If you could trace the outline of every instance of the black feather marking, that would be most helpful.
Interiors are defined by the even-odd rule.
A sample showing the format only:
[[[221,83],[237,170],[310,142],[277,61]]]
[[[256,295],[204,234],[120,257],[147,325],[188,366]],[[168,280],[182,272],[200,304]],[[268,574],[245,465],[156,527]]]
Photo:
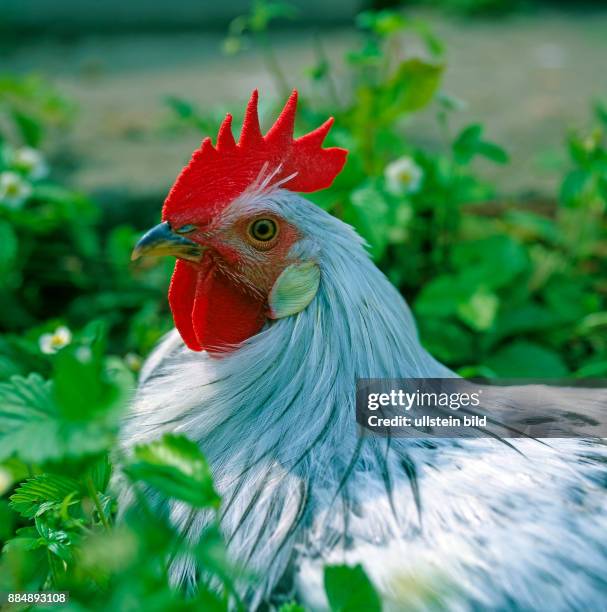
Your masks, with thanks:
[[[390,451],[391,439],[389,436],[386,440],[386,447],[385,454],[382,455],[379,448],[374,447],[374,450],[379,467],[384,486],[389,503],[391,511],[395,519],[398,521],[393,492],[393,485],[388,464],[388,456]]]
[[[401,459],[401,466],[409,482],[414,501],[416,506],[420,528],[423,528],[422,513],[422,505],[418,477],[417,468],[413,460],[407,455]]]
[[[300,525],[305,515],[305,512],[309,505],[310,498],[308,485],[303,479],[300,483],[300,492],[298,513],[289,528],[283,539],[272,557],[272,564],[282,550],[289,539]]]
[[[241,492],[246,481],[245,481],[244,477],[248,471],[256,466],[264,459],[273,453],[283,443],[283,439],[278,439],[273,445],[253,461],[247,464],[244,469],[240,472],[238,476],[234,478],[230,484],[237,482],[236,486],[228,502],[222,506],[222,509],[220,515],[220,520],[224,517]]]
[[[351,474],[360,455],[360,451],[365,440],[364,438],[359,438],[351,458],[349,462],[332,499],[329,504],[329,508],[334,502],[339,495],[346,484]]]
[[[251,512],[259,500],[270,477],[271,472],[269,469],[265,474],[259,486],[251,498],[240,518],[240,521],[234,530],[227,539],[226,545],[229,545],[242,526],[243,526]]]

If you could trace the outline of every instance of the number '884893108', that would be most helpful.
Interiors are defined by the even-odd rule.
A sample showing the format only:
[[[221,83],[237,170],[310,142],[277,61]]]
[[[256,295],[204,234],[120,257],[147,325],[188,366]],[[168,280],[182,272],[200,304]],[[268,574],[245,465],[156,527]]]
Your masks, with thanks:
[[[35,604],[42,605],[63,604],[69,602],[69,593],[65,592],[0,592],[0,604]]]

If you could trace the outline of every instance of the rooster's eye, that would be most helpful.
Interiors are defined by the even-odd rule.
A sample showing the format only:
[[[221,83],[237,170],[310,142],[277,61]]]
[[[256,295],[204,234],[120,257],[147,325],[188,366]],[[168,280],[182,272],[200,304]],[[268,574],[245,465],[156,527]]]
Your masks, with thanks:
[[[177,233],[182,234],[190,233],[196,229],[195,225],[188,224],[180,227],[175,230]]]
[[[267,242],[273,239],[277,233],[277,225],[274,220],[262,218],[263,219],[258,219],[251,224],[249,228],[249,235],[256,241],[263,242]]]

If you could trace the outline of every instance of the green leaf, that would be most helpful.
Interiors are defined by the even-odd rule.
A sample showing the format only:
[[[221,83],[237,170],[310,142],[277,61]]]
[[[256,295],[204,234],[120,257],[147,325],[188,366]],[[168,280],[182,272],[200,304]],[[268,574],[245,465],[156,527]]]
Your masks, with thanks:
[[[381,601],[374,587],[360,564],[355,566],[339,565],[325,566],[324,573],[324,586],[332,612],[379,612],[382,608]]]
[[[0,541],[5,541],[9,539],[13,533],[16,516],[9,506],[9,503],[4,499],[0,499]]]
[[[14,456],[26,463],[40,464],[45,462],[82,457],[109,450],[117,429],[119,413],[112,413],[111,418],[104,414],[98,420],[95,415],[89,420],[65,420],[57,406],[52,383],[43,379],[38,374],[33,374],[26,378],[14,375],[9,382],[0,384],[0,460]]]
[[[503,338],[528,332],[534,332],[549,329],[563,323],[563,318],[559,315],[546,307],[533,303],[527,302],[521,305],[517,305],[509,306],[505,304],[505,308],[501,311],[496,321],[495,328],[496,338]]]
[[[28,480],[21,484],[10,498],[10,504],[11,508],[26,518],[34,518],[38,512],[41,505],[45,502],[61,502],[68,496],[78,492],[80,488],[78,482],[70,478],[54,474],[45,473]]]
[[[197,588],[196,598],[192,600],[192,604],[191,610],[194,611],[198,610],[206,612],[227,612],[232,608],[229,608],[224,598],[223,598],[215,591],[204,585],[199,585]]]
[[[423,345],[434,357],[449,364],[467,363],[477,358],[472,332],[463,328],[459,323],[453,321],[430,316],[419,317],[420,338]]]
[[[369,10],[359,13],[356,17],[356,24],[358,28],[372,31],[379,36],[389,36],[405,29],[411,25],[411,21],[399,12],[384,9],[379,11]]]
[[[370,66],[379,65],[383,55],[382,51],[379,44],[376,40],[369,38],[365,42],[360,51],[351,51],[346,54],[346,58],[349,63],[353,65],[365,65]]]
[[[297,16],[298,10],[293,6],[285,2],[273,2],[265,0],[261,1],[253,2],[251,13],[248,20],[250,29],[254,32],[262,32],[267,30],[271,22],[277,19],[282,18],[291,20]]]
[[[561,239],[561,235],[556,223],[554,220],[532,212],[517,210],[506,211],[504,216],[513,227],[518,236],[522,233],[527,238],[539,238],[551,244],[556,244]]]
[[[467,366],[463,366],[455,370],[457,374],[463,378],[491,378],[495,377],[495,372],[489,368],[482,366],[471,365]]]
[[[479,143],[477,153],[496,163],[504,164],[509,161],[509,157],[506,151],[498,145],[494,143],[484,141]]]
[[[479,124],[473,124],[463,129],[457,137],[452,146],[456,161],[461,164],[467,164],[474,156],[481,138],[483,127]]]
[[[0,220],[0,287],[2,287],[9,278],[9,275],[13,270],[18,251],[18,240],[14,230],[9,223]]]
[[[445,46],[441,39],[435,35],[433,31],[430,28],[427,22],[423,19],[416,19],[411,22],[411,26],[419,35],[426,46],[430,54],[436,57],[441,56],[445,50]]]
[[[582,202],[591,178],[590,174],[584,170],[576,169],[567,174],[561,186],[560,195],[560,200],[563,205],[574,207],[580,205]]]
[[[295,602],[289,602],[282,605],[281,606],[278,610],[278,612],[306,612],[306,609],[302,606],[300,605]]]
[[[550,310],[564,322],[577,322],[581,320],[587,315],[600,310],[601,304],[599,297],[596,293],[590,291],[582,278],[569,277],[562,275],[554,275],[543,291],[543,297]]]
[[[384,102],[382,106],[382,115],[384,119],[388,118],[392,119],[404,113],[410,113],[424,108],[432,99],[438,88],[444,69],[444,65],[427,62],[417,58],[413,58],[402,62],[388,83],[384,97]]]
[[[105,572],[109,574],[118,574],[126,571],[131,564],[137,563],[136,556],[141,543],[137,541],[136,533],[127,528],[123,521],[119,525],[108,531],[97,531],[89,535],[83,543],[79,556],[79,562],[84,571],[99,572]]]
[[[483,127],[479,124],[472,124],[462,130],[454,142],[452,147],[455,159],[458,163],[463,165],[467,164],[477,155],[481,155],[497,163],[506,163],[509,158],[505,150],[497,145],[482,139]]]
[[[71,538],[69,533],[61,529],[57,529],[39,517],[35,517],[35,523],[36,529],[40,535],[49,551],[61,559],[64,563],[68,563],[72,561]]]
[[[500,349],[483,364],[492,369],[498,377],[509,378],[525,377],[532,378],[556,378],[565,376],[570,372],[557,352],[535,343],[524,341],[516,341]]]
[[[387,245],[389,225],[389,206],[383,194],[374,184],[368,182],[351,192],[351,205],[345,212],[345,220],[353,226],[369,244],[371,254],[375,260],[381,259]]]
[[[2,552],[17,551],[15,550],[26,551],[32,551],[42,547],[45,545],[43,538],[41,538],[37,530],[33,527],[26,527],[17,529],[16,536],[7,542]]]
[[[196,444],[185,437],[170,434],[166,434],[162,439],[136,447],[133,462],[124,469],[132,480],[142,480],[168,497],[176,498],[186,502],[195,507],[218,507],[220,499],[214,488],[211,473],[206,461]]]
[[[459,305],[467,302],[474,293],[478,286],[476,282],[472,282],[465,278],[461,278],[455,275],[443,275],[435,278],[423,287],[415,302],[415,310],[420,316],[429,317],[445,317],[456,313]]]
[[[54,419],[58,416],[52,397],[52,384],[35,374],[31,374],[26,378],[14,375],[9,382],[0,384],[0,461],[15,455],[27,463],[37,463],[50,459],[60,458],[62,452]]]
[[[94,345],[70,346],[60,351],[55,360],[54,389],[54,396],[61,415],[66,421],[84,421],[91,420],[115,408],[120,398],[120,388],[107,379],[104,370],[104,364],[101,348],[97,349]]]
[[[485,331],[491,328],[495,320],[499,305],[499,298],[493,293],[480,286],[466,301],[458,305],[457,311],[459,318],[473,329],[477,331]]]
[[[601,360],[597,361],[593,361],[585,364],[580,368],[574,372],[574,376],[578,378],[605,378],[607,375],[607,360]]]
[[[185,99],[173,96],[167,96],[165,99],[166,104],[175,115],[176,119],[186,125],[191,126],[200,131],[208,131],[211,127],[211,123],[208,118],[204,115],[198,107]],[[232,48],[235,46],[232,43]]]
[[[109,484],[112,472],[112,465],[107,455],[103,455],[98,461],[97,460],[91,468],[91,475],[95,489],[100,492],[105,492]]]
[[[607,328],[607,311],[602,311],[589,314],[579,322],[576,332],[581,335],[586,335],[592,333],[597,328],[602,327]]]
[[[43,127],[39,120],[28,114],[20,110],[12,109],[12,117],[19,131],[24,142],[31,147],[38,147],[42,139],[43,133]]]
[[[594,107],[595,114],[598,119],[607,127],[607,104],[601,100],[595,102]]]
[[[452,254],[452,263],[459,271],[461,282],[465,279],[470,284],[483,285],[490,289],[500,288],[508,284],[528,268],[529,264],[527,253],[524,247],[517,241],[506,235],[495,235],[486,238],[461,242],[454,247]]]

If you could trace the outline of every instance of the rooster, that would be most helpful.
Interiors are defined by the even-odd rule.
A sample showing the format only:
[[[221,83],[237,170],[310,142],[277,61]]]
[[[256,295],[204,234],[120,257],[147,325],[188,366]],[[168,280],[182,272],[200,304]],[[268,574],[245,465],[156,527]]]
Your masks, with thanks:
[[[272,128],[263,136],[257,113],[258,94],[249,100],[238,144],[234,141],[229,114],[221,126],[215,144],[206,138],[170,191],[163,208],[162,222],[142,237],[132,255],[171,255],[177,258],[168,296],[176,329],[163,340],[146,362],[121,441],[126,450],[170,432],[181,433],[196,441],[210,462],[222,503],[219,520],[231,557],[252,569],[258,581],[245,587],[244,598],[251,610],[295,597],[314,610],[327,608],[321,581],[326,563],[361,563],[389,606],[402,610],[403,596],[414,606],[414,594],[429,588],[448,609],[582,610],[604,608],[607,591],[607,500],[604,494],[606,452],[600,444],[582,440],[525,440],[509,443],[492,439],[461,440],[360,436],[355,419],[355,381],[360,378],[435,378],[456,376],[421,347],[412,314],[402,297],[370,259],[356,231],[298,194],[328,188],[346,163],[346,150],[322,147],[333,119],[300,138],[292,137],[298,96],[294,91]],[[158,496],[155,500],[186,539],[196,542],[209,522],[209,514]],[[194,590],[200,574],[192,558],[175,559],[170,571],[175,584]],[[129,490],[124,490],[121,504],[130,504]]]

